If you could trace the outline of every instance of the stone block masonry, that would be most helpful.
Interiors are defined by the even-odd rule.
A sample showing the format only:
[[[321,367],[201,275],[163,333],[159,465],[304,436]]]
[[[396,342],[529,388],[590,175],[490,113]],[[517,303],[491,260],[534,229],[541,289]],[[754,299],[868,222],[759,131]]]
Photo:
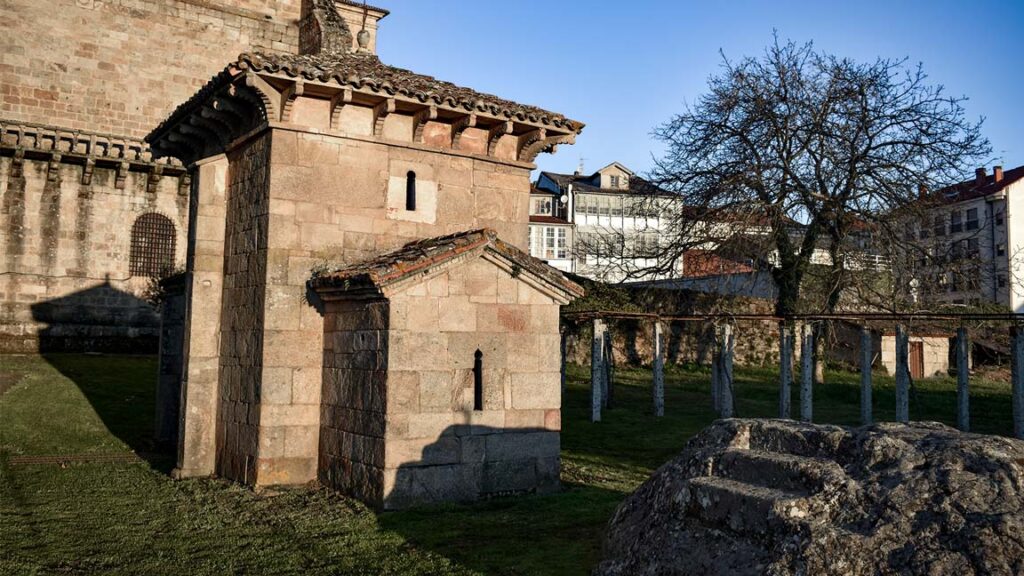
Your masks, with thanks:
[[[0,39],[0,119],[54,125],[64,128],[141,138],[223,67],[223,62],[247,50],[297,52],[300,0],[3,0],[4,33]]]
[[[512,274],[483,259],[472,259],[378,301],[329,300],[325,309],[323,403],[321,426],[319,478],[324,483],[386,510],[433,502],[467,500],[496,495],[557,490],[559,483],[560,382],[558,304],[552,297],[515,279]],[[482,389],[476,406],[476,370]]]
[[[88,350],[118,352],[155,352],[159,335],[159,316],[143,298],[152,285],[148,276],[132,272],[131,251],[133,229],[140,220],[155,218],[166,223],[164,262],[170,270],[184,267],[190,179],[182,167],[149,159],[141,142],[80,133],[76,134],[39,126],[0,122],[0,333],[0,353],[14,353]]]

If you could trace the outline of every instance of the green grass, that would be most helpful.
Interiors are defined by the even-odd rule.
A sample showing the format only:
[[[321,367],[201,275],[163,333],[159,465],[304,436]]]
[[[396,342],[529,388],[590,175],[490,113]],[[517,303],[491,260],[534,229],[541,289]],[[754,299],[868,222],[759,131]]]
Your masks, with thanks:
[[[619,370],[613,405],[599,425],[589,423],[588,369],[571,366],[563,414],[563,492],[556,495],[498,499],[471,505],[445,506],[377,515],[358,503],[323,489],[301,488],[263,496],[229,483],[212,480],[172,481],[164,474],[171,461],[166,457],[133,464],[10,465],[11,456],[150,451],[156,365],[152,358],[58,355],[46,357],[0,357],[0,373],[15,373],[20,380],[0,398],[0,574],[586,574],[598,559],[603,529],[618,503],[656,468],[679,452],[687,438],[712,421],[707,370],[672,368],[667,373],[666,417],[652,417],[648,370]],[[818,421],[855,424],[859,416],[859,376],[832,372],[827,385],[816,388],[815,416]],[[748,369],[736,371],[737,408],[740,416],[774,416],[778,399],[774,372]],[[1008,434],[1011,426],[1008,383],[972,382],[975,429]],[[918,382],[913,417],[953,422],[955,383],[948,378]],[[875,410],[879,418],[892,418],[892,379],[876,377]]]

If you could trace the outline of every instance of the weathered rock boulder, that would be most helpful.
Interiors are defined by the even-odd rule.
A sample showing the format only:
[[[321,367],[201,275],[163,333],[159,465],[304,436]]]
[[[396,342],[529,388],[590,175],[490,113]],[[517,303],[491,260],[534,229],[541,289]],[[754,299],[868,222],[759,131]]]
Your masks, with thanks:
[[[905,574],[966,576],[976,574],[1024,575],[1024,442],[999,437],[964,434],[937,423],[882,424],[855,429],[796,423],[789,420],[720,420],[690,440],[682,454],[659,470],[620,506],[610,524],[603,561],[594,572],[601,576],[701,574],[714,575],[848,575]]]

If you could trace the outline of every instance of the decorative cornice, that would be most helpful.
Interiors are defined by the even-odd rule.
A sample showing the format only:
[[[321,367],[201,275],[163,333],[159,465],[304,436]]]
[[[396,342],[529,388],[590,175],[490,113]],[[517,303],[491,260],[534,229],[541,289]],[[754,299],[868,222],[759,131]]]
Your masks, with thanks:
[[[49,164],[48,175],[52,176],[56,165],[70,163],[83,165],[82,185],[90,185],[96,165],[126,170],[130,167],[144,167],[147,172],[158,166],[164,175],[180,175],[186,171],[179,161],[173,158],[155,158],[151,148],[144,141],[128,137],[66,129],[54,126],[11,121],[0,119],[0,148],[17,158],[34,158],[46,160]]]

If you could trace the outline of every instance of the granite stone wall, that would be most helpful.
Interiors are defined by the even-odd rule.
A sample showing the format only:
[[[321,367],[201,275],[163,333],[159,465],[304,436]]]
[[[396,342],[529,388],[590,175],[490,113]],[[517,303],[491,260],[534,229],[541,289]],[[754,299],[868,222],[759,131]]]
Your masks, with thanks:
[[[184,267],[188,210],[188,186],[182,187],[181,175],[154,177],[152,164],[126,162],[123,169],[99,164],[90,168],[90,177],[82,178],[87,167],[69,157],[16,156],[11,149],[0,149],[0,171],[0,353],[92,351],[154,353],[159,339],[159,317],[156,310],[144,300],[152,280],[130,273],[130,252],[132,225],[143,214],[156,213],[169,218],[175,227],[174,268]]]
[[[321,417],[318,454],[318,478],[323,484],[378,506],[383,503],[387,381],[389,304],[385,301],[334,301],[326,304],[324,323],[324,343]]]
[[[222,476],[244,482],[256,481],[263,374],[265,282],[267,266],[267,233],[270,138],[264,135],[254,138],[228,155],[227,225],[225,233],[225,250],[221,320],[218,425],[217,472]]]
[[[4,20],[4,33],[0,38],[0,118],[138,138],[143,137],[241,52],[255,50],[297,52],[300,0],[3,0],[0,5]]]
[[[558,354],[558,304],[551,298],[485,259],[474,259],[392,294],[387,302],[330,302],[325,317],[324,401],[320,455],[320,480],[380,507],[395,509],[431,502],[471,500],[494,495],[557,490],[559,483],[560,380]],[[482,405],[476,410],[474,371],[477,351],[481,352]]]

